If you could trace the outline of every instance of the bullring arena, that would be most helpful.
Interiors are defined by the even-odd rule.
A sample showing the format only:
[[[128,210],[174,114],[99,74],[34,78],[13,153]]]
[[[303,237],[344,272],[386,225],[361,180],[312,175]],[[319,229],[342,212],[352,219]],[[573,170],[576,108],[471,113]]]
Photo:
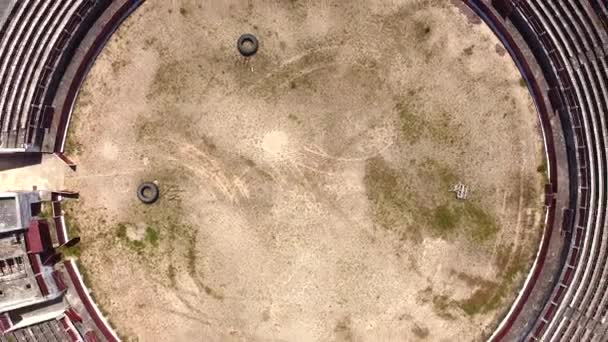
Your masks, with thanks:
[[[0,5],[0,341],[478,341],[608,341],[608,249],[606,235],[606,151],[608,95],[608,9],[604,0],[403,0],[317,1],[3,0]]]

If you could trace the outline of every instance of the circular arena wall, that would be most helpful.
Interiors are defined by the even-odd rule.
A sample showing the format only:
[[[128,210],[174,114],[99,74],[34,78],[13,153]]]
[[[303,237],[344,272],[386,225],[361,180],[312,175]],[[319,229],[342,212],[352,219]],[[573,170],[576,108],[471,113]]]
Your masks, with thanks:
[[[147,311],[151,326],[144,329],[152,334],[167,330],[149,314],[148,298],[156,298],[169,308],[176,320],[161,314],[169,326],[180,327],[185,339],[191,331],[210,337],[229,335],[321,338],[331,331],[338,339],[350,335],[364,338],[490,336],[494,322],[508,311],[536,251],[539,225],[550,216],[540,208],[542,163],[538,154],[524,162],[501,162],[488,157],[512,148],[500,118],[482,119],[484,108],[508,108],[506,102],[490,106],[458,94],[458,81],[489,102],[503,89],[526,99],[506,116],[523,115],[517,122],[527,126],[528,136],[538,139],[525,82],[485,26],[466,22],[475,18],[461,13],[465,8],[423,1],[401,11],[381,6],[375,8],[378,19],[361,21],[375,34],[400,35],[402,41],[381,42],[375,56],[373,49],[361,49],[372,33],[353,39],[337,35],[336,42],[314,41],[337,25],[303,20],[300,33],[283,26],[311,9],[331,13],[332,8],[309,8],[295,3],[273,9],[296,13],[272,25],[261,20],[264,6],[253,6],[241,10],[228,4],[212,6],[205,11],[193,4],[160,7],[144,6],[112,38],[88,76],[76,106],[66,150],[81,167],[65,184],[80,191],[82,200],[67,210],[83,238],[81,259],[92,277],[92,285],[102,305],[113,316],[138,317]],[[157,207],[135,206],[131,203],[136,182],[157,180],[162,193]],[[306,254],[322,261],[321,266],[346,264],[331,278],[318,277],[328,271],[316,265],[308,276],[324,289],[311,294],[302,271],[315,264],[297,264]],[[260,37],[261,49],[251,60],[241,59],[233,45],[242,32],[254,31]],[[476,185],[468,205],[456,201],[448,191],[459,180]],[[258,23],[233,24],[233,28],[214,23],[212,15],[255,18]],[[137,281],[104,281],[103,273],[128,272]],[[206,307],[207,324],[183,321],[195,314],[194,307]],[[128,335],[146,336],[142,329],[124,320],[118,327]],[[464,75],[479,73],[476,80],[480,85],[454,73],[442,74],[449,64],[456,70],[464,66]],[[308,220],[334,229],[311,230],[311,237],[299,235]],[[467,142],[460,131],[476,136],[481,128],[494,132],[485,138]],[[492,79],[486,72],[504,70],[505,83],[500,77],[485,89],[482,80]],[[336,296],[342,292],[335,282],[350,289],[339,296],[361,295],[358,305],[346,304],[352,300]],[[235,316],[236,305],[257,298],[253,307]],[[418,49],[388,58],[389,51],[407,49],[409,38]],[[279,279],[295,279],[293,300]],[[416,195],[412,202],[390,188],[407,189]],[[452,36],[436,20],[443,19],[458,28]],[[446,42],[453,59],[434,56]],[[319,309],[318,301],[334,302],[343,309]],[[501,61],[491,67],[481,62],[485,53]],[[329,205],[346,216],[319,215]],[[353,223],[372,220],[359,231],[348,229]],[[390,282],[369,283],[367,289],[352,284],[391,278]],[[368,125],[362,118],[374,119],[377,123],[359,132],[352,129]],[[311,305],[298,315],[294,309],[308,301]],[[507,214],[500,215],[496,208],[507,202]],[[437,74],[423,70],[425,58]],[[399,216],[384,208],[387,198]],[[198,34],[196,22],[204,22],[204,34]],[[520,251],[518,239],[532,242]],[[403,320],[389,312],[405,310]],[[163,16],[166,27],[153,30]],[[455,114],[459,108],[468,108],[469,115]],[[291,222],[281,229],[270,222]],[[524,215],[513,215],[523,202]],[[418,154],[398,152],[406,149],[424,151]],[[296,174],[307,182],[295,186]],[[238,318],[240,329],[228,332]],[[398,94],[409,94],[413,99],[403,101]],[[275,276],[266,275],[269,269],[281,270]],[[484,38],[466,38],[466,31]],[[385,273],[402,268],[400,276]],[[518,216],[532,225],[519,225]],[[428,35],[426,44],[414,40]],[[369,91],[367,83],[383,91]],[[260,214],[283,208],[267,217]],[[431,263],[444,266],[438,273]],[[104,116],[100,119],[97,108],[103,108]],[[351,236],[345,243],[335,238]],[[262,318],[260,323],[253,323],[258,313]],[[366,332],[365,323],[376,327]],[[409,68],[410,76],[398,69]]]
[[[186,1],[168,4],[149,1],[115,33],[118,27],[143,1],[84,1],[59,37],[46,72],[32,82],[32,111],[15,125],[17,133],[5,132],[0,144],[2,153],[53,152],[76,171],[57,183],[41,175],[39,184],[60,183],[82,193],[79,202],[61,203],[73,192],[44,192],[52,204],[50,223],[68,260],[54,265],[54,287],[68,286],[67,294],[79,299],[84,311],[72,308],[56,319],[71,337],[80,325],[78,313],[92,322],[90,334],[109,340],[118,339],[89,295],[89,286],[122,335],[189,338],[386,339],[459,337],[492,340],[603,339],[608,302],[604,270],[605,170],[606,53],[608,12],[603,1],[437,1],[386,3],[371,1],[347,5],[291,2],[287,4],[202,4]],[[148,208],[134,205],[136,185],[143,181],[155,181],[162,189],[159,202]],[[233,42],[245,31],[260,37],[260,52],[250,59],[239,58]],[[535,146],[535,129],[542,134],[545,155],[519,159],[514,141]],[[471,198],[462,203],[445,194],[458,181],[472,186]],[[530,125],[530,115],[520,117],[528,136],[506,124],[514,115],[537,113],[539,126]],[[12,322],[7,311],[0,325],[5,334],[31,334]],[[14,18],[28,11],[11,11],[2,32],[17,32]],[[484,104],[487,112],[512,105],[515,110],[503,116],[484,118]],[[526,99],[519,103],[484,100],[516,93]],[[70,235],[83,237],[78,250],[64,249]],[[10,80],[27,80],[7,74],[6,89],[21,89]],[[6,154],[2,163],[24,163]],[[88,276],[84,280],[76,266],[77,258]],[[7,121],[22,114],[8,110]],[[106,8],[93,16],[88,8]],[[506,210],[498,211],[502,193]],[[450,79],[463,83],[450,89]],[[367,128],[366,116],[377,121]],[[42,226],[49,219],[33,217]],[[496,156],[516,159],[501,163]],[[216,23],[219,16],[231,27]],[[475,83],[465,79],[476,73]]]

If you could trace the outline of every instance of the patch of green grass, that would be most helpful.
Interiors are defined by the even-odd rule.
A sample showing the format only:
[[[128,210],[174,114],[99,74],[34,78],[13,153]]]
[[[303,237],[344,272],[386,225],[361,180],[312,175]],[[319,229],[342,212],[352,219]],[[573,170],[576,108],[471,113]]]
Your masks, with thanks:
[[[127,233],[129,223],[118,223],[115,229],[117,239],[118,238],[129,248],[134,251],[138,254],[142,254],[146,246],[146,242],[151,245],[153,240],[158,244],[157,235],[155,241],[154,233],[150,233],[147,227],[143,240],[134,240],[130,239]]]
[[[404,238],[420,242],[425,231],[429,231],[432,235],[447,238],[457,232],[467,234],[473,242],[486,242],[495,236],[499,229],[495,218],[477,203],[472,201],[459,201],[448,191],[459,178],[451,168],[436,161],[428,159],[419,164],[418,176],[425,185],[424,194],[418,194],[416,189],[412,189],[409,182],[413,179],[406,171],[392,168],[381,158],[374,158],[367,162],[364,180],[373,215],[376,223],[382,228],[400,233]]]
[[[80,260],[76,260],[76,264],[83,280],[83,283],[89,288],[91,288],[92,284],[89,273],[88,269],[84,266]]]
[[[476,287],[476,290],[467,298],[463,300],[454,301],[454,304],[464,311],[467,315],[472,316],[480,313],[484,313],[496,309],[500,305],[502,299],[506,293],[508,286],[501,283],[493,282],[476,276],[472,276],[462,272],[459,272],[455,274],[460,280],[465,282],[469,287]]]
[[[65,139],[64,152],[67,155],[72,156],[76,156],[80,154],[84,149],[83,144],[79,141],[74,132],[79,130],[80,122],[80,116],[76,115],[72,115],[68,129]],[[91,91],[84,87],[78,92],[77,97],[76,104],[78,107],[77,109],[90,106],[92,103],[91,99],[92,95]],[[79,112],[79,110],[75,110],[74,113]]]
[[[511,256],[510,261],[503,269],[503,277],[506,281],[510,282],[514,281],[517,275],[521,274],[526,272],[528,264],[525,257],[520,250],[517,250],[512,253],[512,258]]]
[[[176,287],[176,270],[174,265],[172,264],[174,263],[170,263],[168,267],[167,275],[169,279],[171,287]]]
[[[196,253],[196,235],[193,234],[188,247],[187,254],[188,265],[188,269],[191,275],[195,275],[196,273],[196,262],[197,258]]]
[[[427,286],[424,290],[418,292],[416,301],[420,304],[428,303],[432,298],[433,296],[433,290],[431,286]]]
[[[152,136],[154,136],[153,135],[155,131],[155,125],[151,122],[147,120],[142,118],[138,118],[138,123],[136,127],[136,141],[140,141],[147,137]]]
[[[536,169],[539,174],[541,174],[542,178],[542,183],[543,185],[549,182],[547,171],[547,162],[545,158],[543,156],[541,164]]]
[[[450,273],[454,275],[460,280],[466,283],[467,285],[471,287],[480,286],[487,286],[492,284],[493,283],[482,278],[477,276],[473,276],[463,272],[454,272],[453,269]]]
[[[72,211],[70,210],[66,210],[64,214],[64,218],[65,224],[68,234],[69,237],[75,237],[80,235],[81,229],[77,222],[72,216]]]
[[[435,160],[426,158],[419,166],[418,171],[419,176],[425,180],[430,185],[435,185],[433,190],[440,193],[447,194],[447,190],[451,188],[459,179],[457,174],[452,168]]]
[[[410,198],[407,193],[407,188],[402,181],[403,175],[397,170],[392,169],[382,158],[375,158],[366,163],[366,170],[365,181],[369,186],[368,199],[374,202],[387,202],[391,205],[400,209],[406,209]]]
[[[293,121],[298,124],[302,124],[302,120],[297,116],[293,114],[289,113],[291,114],[287,114],[289,115],[287,116],[289,120]]]
[[[52,216],[52,204],[48,202],[42,202],[41,205],[41,209],[39,214],[37,216],[43,219],[50,219]]]
[[[423,21],[419,20],[414,20],[413,23],[413,29],[415,37],[420,41],[424,41],[424,40],[428,39],[429,35],[431,34],[432,30],[431,26],[427,23]]]
[[[392,169],[382,158],[373,158],[368,161],[366,165],[366,173],[364,180],[366,185],[367,197],[370,202],[374,219],[377,225],[382,228],[400,234],[402,238],[414,241],[421,241],[420,227],[417,225],[412,225],[408,224],[405,215],[420,215],[420,211],[416,210],[416,202],[411,189],[409,189],[404,176],[399,170]]]
[[[203,287],[206,294],[212,297],[217,300],[222,300],[224,299],[224,295],[210,287],[206,285],[203,286]]]
[[[428,113],[417,107],[415,98],[420,89],[410,89],[405,97],[397,100],[394,110],[398,116],[400,124],[400,135],[404,140],[410,144],[415,144],[423,138],[430,139],[435,142],[450,146],[463,141],[458,134],[459,130],[451,128],[451,114],[444,112],[438,112]]]
[[[511,257],[512,253],[513,245],[508,245],[502,244],[495,247],[497,248],[496,253],[496,257],[494,263],[499,273],[504,273],[504,271],[509,264]]]
[[[435,295],[432,300],[433,308],[436,314],[442,318],[452,320],[456,318],[450,311],[453,305],[453,301],[449,297],[445,295]]]
[[[472,236],[475,241],[484,242],[494,237],[499,230],[496,220],[486,211],[477,204],[471,201],[466,201],[464,207],[465,217],[473,224],[472,229]]]
[[[471,201],[461,202],[453,198],[442,202],[436,206],[429,209],[421,209],[422,215],[419,223],[427,227],[435,234],[443,238],[448,238],[450,235],[458,232],[467,234],[472,241],[479,243],[487,242],[494,238],[499,230],[499,228],[494,218],[478,205]]]
[[[69,257],[73,257],[78,258],[80,257],[82,253],[81,245],[80,243],[76,245],[71,247],[65,247],[61,249],[61,252],[64,256]]]
[[[353,337],[352,324],[350,316],[346,316],[337,321],[335,326],[334,328],[334,332],[341,341],[352,341]]]
[[[426,127],[430,138],[436,142],[440,143],[444,145],[450,146],[461,140],[456,134],[459,131],[450,127],[451,123],[450,114],[443,112],[445,113],[436,113],[433,121],[427,121],[427,125]]]
[[[460,220],[460,216],[451,208],[447,205],[441,205],[433,209],[431,219],[431,226],[436,229],[443,233],[449,232],[453,231],[456,227]]]
[[[527,84],[524,78],[520,78],[519,83],[520,87],[525,88],[527,88]]]
[[[504,298],[509,292],[518,275],[526,272],[527,263],[523,254],[518,250],[513,251],[512,246],[498,246],[497,256],[495,262],[500,276],[500,280],[496,282],[486,280],[479,277],[475,277],[462,273],[457,274],[458,278],[466,282],[470,287],[478,287],[469,298],[456,302],[459,307],[469,316],[492,311],[500,307]]]
[[[116,237],[120,239],[126,239],[127,237],[127,227],[124,223],[120,223],[117,225],[116,232]]]
[[[146,38],[144,41],[143,51],[144,50],[146,50],[152,47],[157,41],[158,40],[154,37],[150,38]]]
[[[494,217],[477,203],[472,200],[460,201],[455,198],[454,194],[448,191],[454,184],[460,180],[456,172],[448,166],[432,159],[425,159],[418,167],[418,176],[426,186],[427,190],[430,194],[432,206],[427,208],[419,208],[423,219],[421,223],[437,234],[445,238],[453,232],[459,231],[467,233],[473,241],[480,242],[490,241],[498,231],[498,226]]]
[[[158,231],[152,227],[148,226],[146,229],[145,236],[145,241],[152,245],[152,246],[156,247],[158,246],[159,236]]]
[[[127,246],[138,253],[139,254],[141,254],[143,251],[145,247],[145,243],[143,241],[137,240],[127,240]]]
[[[394,107],[398,114],[401,124],[400,128],[402,137],[408,141],[411,144],[415,143],[419,141],[424,131],[424,129],[427,124],[427,122],[420,117],[420,115],[415,113],[415,109],[412,105],[405,101],[401,101]]]
[[[127,64],[128,66],[128,61],[123,59],[119,59],[117,58],[111,63],[111,67],[114,74],[116,74],[122,70]]]
[[[473,45],[470,46],[464,49],[463,52],[466,56],[471,56],[473,53],[473,51],[475,47],[474,43]]]
[[[426,339],[429,335],[430,333],[428,328],[420,326],[421,325],[415,324],[414,325],[411,329],[412,333],[419,339]]]
[[[473,292],[473,294],[468,298],[458,302],[459,307],[469,316],[473,316],[477,314],[484,313],[498,309],[501,305],[504,298],[507,294],[513,281],[505,280],[500,283],[491,282],[488,284],[482,286]]]
[[[547,165],[545,160],[543,159],[542,163],[537,167],[537,172],[541,173],[545,173],[547,170]]]
[[[66,138],[64,149],[64,153],[67,155],[72,156],[76,156],[83,152],[84,147],[82,143],[79,142],[75,135],[76,134],[71,133],[68,131]]]
[[[472,316],[480,313],[484,313],[498,308],[505,293],[505,288],[496,284],[489,286],[483,286],[473,292],[473,294],[468,298],[462,301],[458,301],[458,305],[467,315]]]
[[[541,199],[539,195],[538,188],[544,188],[545,179],[541,179],[541,183],[539,187],[534,186],[538,181],[534,179],[534,175],[528,174],[524,174],[522,181],[522,188],[521,192],[522,200],[522,206],[525,208],[538,208],[542,205],[541,203]]]
[[[181,98],[181,94],[184,87],[184,83],[191,74],[191,70],[189,70],[187,62],[181,61],[171,61],[161,64],[157,70],[150,88],[151,90],[147,95],[149,98],[161,95],[170,95],[175,98]]]

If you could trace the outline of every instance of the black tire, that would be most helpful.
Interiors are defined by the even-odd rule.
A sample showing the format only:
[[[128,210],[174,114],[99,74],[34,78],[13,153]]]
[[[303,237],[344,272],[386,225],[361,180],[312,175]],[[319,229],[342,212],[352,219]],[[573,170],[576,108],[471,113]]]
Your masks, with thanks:
[[[240,54],[246,57],[249,57],[253,55],[257,52],[259,45],[257,38],[253,35],[248,33],[240,36],[237,42],[237,48]]]
[[[146,204],[152,204],[158,199],[159,195],[159,190],[155,183],[148,182],[144,182],[138,187],[137,192],[137,196],[139,200]]]

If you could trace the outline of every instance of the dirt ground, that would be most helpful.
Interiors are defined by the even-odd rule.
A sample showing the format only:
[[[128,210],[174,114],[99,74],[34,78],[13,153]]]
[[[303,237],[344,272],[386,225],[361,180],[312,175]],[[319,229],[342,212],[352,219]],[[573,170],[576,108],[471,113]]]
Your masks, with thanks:
[[[97,299],[122,337],[142,341],[335,341],[480,340],[492,331],[513,300],[534,255],[541,231],[543,173],[542,148],[536,114],[518,71],[487,27],[472,22],[450,2],[437,0],[299,1],[173,1],[147,0],[114,35],[95,64],[80,93],[66,147],[80,168],[65,178],[66,187],[80,192],[82,199],[68,207],[71,228],[82,236],[81,262]],[[135,190],[141,181],[157,181],[161,191],[160,201],[148,207],[137,200]],[[259,52],[247,61],[234,48],[238,36],[250,31],[260,40]],[[449,190],[460,181],[471,188],[467,200],[461,202]]]
[[[34,163],[18,161],[16,163],[20,165],[27,165],[22,167],[3,170],[0,173],[0,191],[27,191],[31,190],[35,187],[40,190],[55,190],[64,189],[64,175],[69,170],[63,161],[53,155],[43,155],[41,160]]]

